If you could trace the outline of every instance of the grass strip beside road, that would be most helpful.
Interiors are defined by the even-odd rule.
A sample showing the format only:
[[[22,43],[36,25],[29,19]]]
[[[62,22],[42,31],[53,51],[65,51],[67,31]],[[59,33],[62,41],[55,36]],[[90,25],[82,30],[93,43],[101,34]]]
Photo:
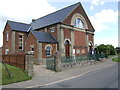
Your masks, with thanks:
[[[11,74],[12,77],[9,77],[6,71],[4,65],[0,63],[2,65],[2,69],[0,69],[0,72],[2,72],[2,82],[0,81],[0,84],[2,84],[2,85],[11,84],[11,83],[17,83],[17,82],[26,81],[26,80],[30,80],[32,77],[27,75],[27,73],[23,70],[14,66],[11,66],[11,65],[6,64],[8,68],[8,69]],[[1,71],[1,70],[3,70]]]
[[[113,58],[112,61],[116,62],[120,62],[120,57],[115,57],[117,58]]]

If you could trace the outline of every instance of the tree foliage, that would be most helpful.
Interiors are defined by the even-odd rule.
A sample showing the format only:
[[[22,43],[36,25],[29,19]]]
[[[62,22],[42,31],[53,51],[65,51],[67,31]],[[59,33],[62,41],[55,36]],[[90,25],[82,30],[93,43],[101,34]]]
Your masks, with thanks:
[[[116,53],[119,54],[120,54],[120,47],[116,47]]]
[[[105,53],[105,56],[108,57],[108,55],[115,55],[115,50],[114,46],[110,45],[106,45],[102,44],[98,46],[97,47],[100,54]]]

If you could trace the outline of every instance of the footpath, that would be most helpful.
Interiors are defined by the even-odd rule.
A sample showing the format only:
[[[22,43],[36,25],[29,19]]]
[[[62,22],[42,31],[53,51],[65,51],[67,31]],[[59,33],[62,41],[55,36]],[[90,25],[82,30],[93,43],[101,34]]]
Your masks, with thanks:
[[[112,62],[111,58],[98,62],[95,62],[97,63],[91,65],[79,66],[67,69],[63,71],[59,72],[53,72],[55,71],[45,69],[45,66],[41,65],[35,65],[34,68],[34,75],[32,79],[32,80],[20,82],[7,85],[4,85],[2,86],[3,90],[5,89],[3,88],[20,88],[18,89],[22,88],[20,89],[27,88],[35,88],[40,86],[49,85],[49,84],[58,82],[72,78],[73,78],[79,75],[79,76],[82,75],[83,75],[92,71],[102,68],[108,67],[113,65],[114,64],[116,63],[114,62]]]

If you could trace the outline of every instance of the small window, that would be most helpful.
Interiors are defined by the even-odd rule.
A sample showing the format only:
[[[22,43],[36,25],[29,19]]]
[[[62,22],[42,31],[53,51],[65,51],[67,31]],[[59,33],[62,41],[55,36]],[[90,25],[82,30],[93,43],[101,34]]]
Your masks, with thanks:
[[[30,46],[31,52],[34,52],[34,45],[32,45]]]
[[[48,46],[46,48],[46,56],[50,56],[51,54],[51,48],[52,47]]]
[[[9,53],[9,49],[6,49],[5,54],[7,55]]]
[[[6,34],[6,41],[8,41],[9,35],[8,31]]]
[[[51,32],[54,32],[54,28],[51,28]]]
[[[76,19],[75,19],[74,23],[74,27],[83,28],[84,28],[84,24],[82,20],[78,18]]]

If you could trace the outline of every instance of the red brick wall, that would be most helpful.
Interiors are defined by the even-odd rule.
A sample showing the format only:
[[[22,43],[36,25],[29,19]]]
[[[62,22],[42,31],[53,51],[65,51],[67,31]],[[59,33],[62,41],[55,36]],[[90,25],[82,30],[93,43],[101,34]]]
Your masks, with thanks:
[[[86,15],[81,6],[79,6],[71,13],[70,14],[63,22],[63,23],[68,24],[70,25],[71,23],[72,16],[76,13],[80,13],[85,19],[87,23],[89,31],[90,30],[94,30]]]
[[[46,43],[42,43],[42,58],[46,58],[46,54],[45,47],[47,44]],[[51,45],[53,49],[52,50],[52,54],[53,56],[56,52],[56,44],[48,44]]]
[[[69,39],[71,40],[71,31],[68,29],[64,29],[64,39],[68,38]]]
[[[5,54],[5,51],[8,45],[9,52],[10,54],[12,50],[11,47],[12,49],[11,43],[12,45],[12,31],[9,25],[10,24],[6,24],[5,28],[3,32],[3,54]],[[7,42],[6,40],[6,32],[7,32],[9,33],[9,37]]]
[[[87,54],[87,50],[86,45],[87,47],[85,37],[86,37],[86,33],[84,32],[78,31],[74,31],[74,41],[75,39],[74,45],[75,45],[74,49],[76,50],[76,54],[74,55],[86,55]],[[77,50],[80,50],[80,53],[77,53]],[[83,49],[85,53],[82,53],[82,51]]]
[[[85,39],[86,33],[85,32],[75,31],[74,30],[74,35],[75,43],[74,41],[75,46],[86,46],[86,42]]]
[[[47,32],[51,33],[57,40],[58,37],[57,33],[58,29],[57,31],[57,25],[52,25],[51,27],[50,25],[47,29]],[[54,27],[55,31],[54,29],[54,33],[53,31],[52,33],[50,28],[51,28]]]
[[[3,34],[3,54],[5,54],[6,45],[7,47],[8,45],[9,53],[9,54],[13,54],[12,51],[13,51],[12,48],[12,31],[9,25],[10,24],[6,24]],[[23,54],[25,50],[21,51],[19,51],[19,33],[22,33],[24,36],[24,50],[25,48],[25,42],[27,38],[27,33],[21,32],[16,32],[15,30],[15,53],[18,54]],[[6,41],[6,32],[9,32],[9,37],[8,41]]]
[[[93,39],[93,35],[92,34],[88,34],[88,39],[90,42],[91,40],[93,44],[94,43]]]
[[[30,46],[30,45],[34,45],[34,58],[38,58],[37,53],[38,48],[37,44],[37,40],[31,32],[28,36],[28,39],[26,41],[26,46],[25,50],[26,52],[31,51]]]

